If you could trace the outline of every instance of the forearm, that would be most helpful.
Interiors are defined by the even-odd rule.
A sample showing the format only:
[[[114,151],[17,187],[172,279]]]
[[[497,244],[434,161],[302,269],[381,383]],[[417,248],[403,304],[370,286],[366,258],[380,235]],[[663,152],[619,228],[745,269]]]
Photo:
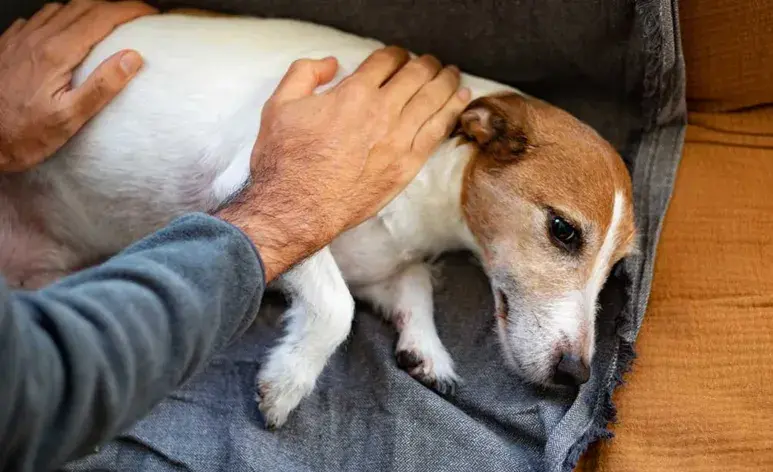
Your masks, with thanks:
[[[91,450],[97,444],[127,428],[196,371],[210,356],[250,324],[258,308],[265,284],[259,258],[248,239],[233,227],[205,215],[192,215],[176,221],[167,228],[143,240],[101,266],[74,275],[42,291],[26,293],[11,292],[4,286],[0,287],[0,372],[4,372],[0,398],[4,406],[0,411],[0,470],[48,470]]]

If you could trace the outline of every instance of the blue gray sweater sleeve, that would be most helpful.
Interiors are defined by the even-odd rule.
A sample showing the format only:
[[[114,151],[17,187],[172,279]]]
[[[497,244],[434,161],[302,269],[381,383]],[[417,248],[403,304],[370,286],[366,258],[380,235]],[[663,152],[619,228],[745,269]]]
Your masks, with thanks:
[[[264,290],[264,272],[258,255],[250,241],[237,229],[208,215],[194,214],[177,219],[166,228],[142,240],[100,266],[78,273],[37,292],[13,292],[2,282],[0,288],[0,470],[47,471],[91,451],[97,445],[129,427],[196,371],[216,349],[222,348],[253,321]]]

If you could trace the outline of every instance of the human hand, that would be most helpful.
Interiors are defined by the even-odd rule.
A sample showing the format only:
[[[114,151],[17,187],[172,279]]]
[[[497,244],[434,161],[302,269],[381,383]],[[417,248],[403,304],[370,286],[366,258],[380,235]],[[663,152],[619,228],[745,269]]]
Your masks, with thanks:
[[[459,90],[459,71],[454,67],[442,68],[436,58],[425,56],[411,60],[407,52],[391,46],[374,52],[353,74],[323,93],[314,95],[315,88],[331,81],[337,71],[337,61],[332,58],[320,60],[299,60],[294,63],[263,110],[261,126],[252,159],[252,184],[235,203],[221,211],[220,216],[240,228],[254,241],[262,256],[269,281],[294,264],[325,246],[340,233],[357,225],[378,212],[413,179],[439,143],[447,137],[470,98],[468,89]]]
[[[88,0],[74,0],[65,5],[50,2],[28,20],[19,19],[0,35],[0,142],[0,172],[17,172],[32,168],[54,153],[72,137],[81,127],[121,91],[142,65],[142,59],[136,51],[120,51],[103,62],[80,87],[71,88],[72,71],[84,60],[92,48],[119,25],[141,16],[157,12],[152,7],[140,2],[111,2]]]

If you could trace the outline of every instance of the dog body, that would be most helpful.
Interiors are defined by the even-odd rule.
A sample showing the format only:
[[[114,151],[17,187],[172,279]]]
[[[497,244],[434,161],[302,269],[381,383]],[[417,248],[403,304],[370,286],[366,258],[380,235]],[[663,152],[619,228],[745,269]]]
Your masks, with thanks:
[[[289,295],[286,334],[265,361],[258,380],[261,409],[269,425],[280,426],[305,395],[309,394],[331,354],[350,333],[355,295],[376,305],[398,330],[397,362],[414,377],[443,392],[457,381],[451,357],[436,334],[433,318],[432,281],[427,259],[447,250],[468,249],[478,256],[490,278],[496,301],[499,337],[507,361],[523,378],[541,385],[584,383],[593,353],[596,299],[612,265],[635,249],[630,180],[618,154],[591,129],[563,111],[494,82],[463,74],[462,81],[476,97],[461,118],[457,135],[442,144],[416,178],[394,201],[378,214],[281,276],[273,286]],[[248,179],[250,156],[260,123],[261,110],[291,62],[298,58],[336,56],[342,67],[332,86],[382,44],[325,27],[294,21],[167,14],[139,19],[123,26],[97,46],[73,77],[78,85],[104,59],[120,49],[135,48],[145,57],[145,68],[122,93],[53,158],[28,173],[0,177],[0,269],[11,283],[32,288],[104,259],[184,213],[196,211],[212,212],[243,188]]]

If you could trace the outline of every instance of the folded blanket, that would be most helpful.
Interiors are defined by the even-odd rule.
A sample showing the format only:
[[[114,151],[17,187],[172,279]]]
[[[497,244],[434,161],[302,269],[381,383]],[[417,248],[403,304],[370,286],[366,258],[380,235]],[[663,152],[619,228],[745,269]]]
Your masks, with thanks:
[[[436,317],[440,336],[455,359],[464,382],[453,397],[443,398],[428,390],[396,367],[393,357],[394,332],[363,306],[356,318],[352,336],[332,359],[313,395],[302,403],[287,425],[276,433],[261,428],[254,399],[254,382],[260,360],[277,335],[283,301],[267,299],[259,322],[240,342],[214,360],[206,370],[156,408],[152,415],[94,455],[70,466],[71,470],[151,471],[342,470],[396,471],[422,470],[569,471],[590,442],[608,436],[606,425],[615,416],[610,396],[633,357],[632,345],[642,320],[649,291],[655,247],[681,149],[685,122],[683,65],[678,34],[675,0],[598,0],[590,3],[549,0],[506,2],[475,0],[345,0],[333,2],[258,0],[189,0],[181,2],[161,1],[163,7],[186,6],[253,15],[291,17],[326,24],[422,52],[430,52],[468,72],[505,82],[567,109],[596,128],[622,152],[633,178],[637,221],[642,234],[642,254],[614,272],[602,295],[596,354],[591,378],[575,397],[553,395],[531,387],[506,373],[496,340],[490,290],[483,274],[463,253],[443,258],[436,296]],[[41,2],[13,0],[0,7],[0,27],[5,27],[15,15],[33,11]]]

